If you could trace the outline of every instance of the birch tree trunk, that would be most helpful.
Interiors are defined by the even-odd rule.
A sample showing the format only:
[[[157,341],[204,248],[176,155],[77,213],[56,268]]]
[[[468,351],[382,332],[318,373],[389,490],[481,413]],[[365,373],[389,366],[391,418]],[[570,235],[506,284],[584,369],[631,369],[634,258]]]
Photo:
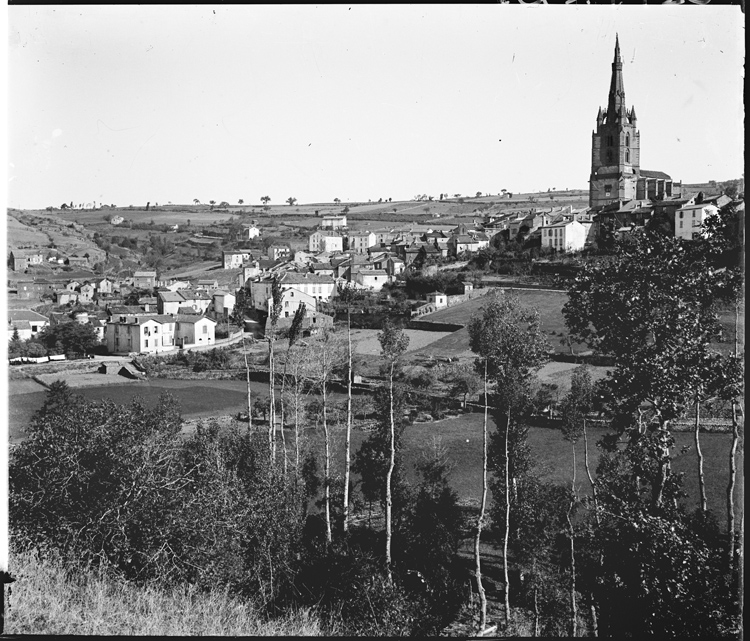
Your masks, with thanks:
[[[570,547],[571,576],[570,589],[571,615],[571,637],[577,637],[577,608],[575,592],[576,588],[576,572],[575,557],[574,530],[571,517],[572,512],[576,499],[575,480],[576,482],[576,466],[575,441],[572,439],[572,453],[573,469],[571,489],[571,499],[566,516],[569,529]]]
[[[391,487],[392,475],[395,465],[395,425],[393,391],[393,384],[394,362],[391,361],[389,377],[389,401],[390,423],[390,452],[389,465],[386,477],[386,549],[385,553],[386,559],[386,567],[388,582],[392,584],[392,565],[391,550],[392,528],[392,489]]]
[[[510,612],[509,595],[510,591],[509,580],[508,553],[508,548],[510,528],[510,492],[509,469],[509,434],[511,422],[511,410],[508,406],[508,413],[506,425],[506,430],[504,442],[504,456],[505,472],[504,476],[505,498],[505,523],[503,543],[503,565],[505,588],[504,604],[505,608],[505,624],[507,628],[510,624],[511,614]]]
[[[351,460],[351,441],[352,419],[352,363],[351,322],[350,308],[347,305],[347,329],[348,351],[348,370],[347,393],[347,426],[346,431],[345,454],[344,486],[343,491],[343,529],[344,533],[348,532],[349,510],[349,484]]]
[[[484,630],[486,626],[487,600],[482,581],[481,566],[480,544],[483,522],[485,514],[488,485],[488,450],[487,446],[488,434],[488,409],[487,386],[487,361],[485,358],[484,371],[484,398],[485,402],[483,428],[483,481],[480,511],[477,519],[475,543],[474,547],[475,567],[477,586],[480,602],[480,614],[478,626],[478,633],[481,634]]]
[[[696,451],[698,458],[698,476],[700,495],[700,510],[705,513],[707,510],[707,502],[705,482],[704,471],[704,461],[700,441],[700,402],[696,399],[695,406],[695,419],[694,436]]]
[[[734,504],[734,492],[736,480],[737,465],[736,464],[736,455],[739,438],[739,426],[736,401],[733,398],[732,405],[732,444],[730,449],[729,464],[729,480],[726,499],[727,503],[727,527],[729,538],[728,559],[730,572],[733,571],[735,563],[735,545],[736,538],[735,534],[736,522]]]
[[[275,372],[274,361],[274,342],[273,337],[269,337],[269,425],[268,430],[269,452],[272,463],[275,463],[276,455],[275,414],[275,385],[274,376]]]
[[[326,541],[329,546],[332,542],[331,511],[330,508],[330,443],[327,419],[327,371],[325,371],[323,379],[323,388],[322,392],[323,398],[323,422],[325,446],[324,492],[325,502],[326,536]],[[324,371],[327,366],[324,356]]]
[[[244,360],[246,372],[246,381],[247,403],[248,425],[248,432],[252,429],[252,409],[251,396],[250,375],[250,371],[247,354],[245,338],[243,328],[243,335],[242,339]]]

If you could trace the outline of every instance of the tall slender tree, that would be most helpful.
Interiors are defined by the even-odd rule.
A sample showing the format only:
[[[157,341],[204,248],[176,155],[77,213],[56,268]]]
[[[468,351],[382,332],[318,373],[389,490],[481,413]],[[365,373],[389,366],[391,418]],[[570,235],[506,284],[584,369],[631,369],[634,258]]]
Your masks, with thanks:
[[[284,366],[282,374],[280,396],[281,401],[280,406],[280,417],[283,457],[284,475],[287,475],[288,460],[285,435],[285,388],[287,377],[287,369],[291,350],[299,339],[301,335],[303,323],[306,316],[307,309],[306,305],[302,304],[296,310],[290,327],[287,334],[288,345],[284,361]]]
[[[354,302],[361,298],[361,293],[350,284],[338,287],[338,299],[346,306],[347,318],[347,406],[345,452],[343,500],[343,531],[348,533],[349,519],[349,491],[351,460],[352,401],[353,355],[351,332],[351,309]]]
[[[394,412],[394,375],[398,361],[408,347],[409,339],[401,327],[392,324],[391,319],[386,319],[382,331],[377,335],[381,346],[381,353],[384,360],[388,378],[389,412],[389,452],[388,467],[386,475],[386,534],[385,549],[386,569],[388,581],[392,584],[392,552],[391,548],[392,538],[392,478],[395,465],[396,449],[396,424]]]
[[[498,409],[506,416],[503,443],[502,468],[505,505],[503,547],[503,567],[505,587],[505,625],[509,627],[511,618],[508,552],[508,544],[510,532],[511,482],[510,436],[514,410],[524,403],[530,395],[530,383],[534,373],[547,359],[547,352],[551,348],[541,332],[538,310],[521,306],[518,296],[495,293],[476,315],[471,318],[468,326],[471,349],[485,360],[488,374],[497,387],[496,401],[502,406]],[[516,487],[515,476],[512,487]]]
[[[269,370],[269,427],[268,431],[269,453],[271,460],[275,461],[276,455],[276,427],[275,420],[276,414],[275,391],[275,358],[274,349],[276,337],[278,321],[282,310],[282,290],[280,281],[280,277],[277,275],[273,277],[271,284],[271,298],[269,301],[269,313],[267,326],[268,330]]]
[[[249,305],[249,299],[246,288],[242,287],[236,291],[234,308],[230,317],[230,321],[238,327],[242,333],[242,345],[244,362],[246,373],[246,388],[247,404],[248,430],[252,430],[252,400],[250,380],[250,373],[244,328],[246,312]]]

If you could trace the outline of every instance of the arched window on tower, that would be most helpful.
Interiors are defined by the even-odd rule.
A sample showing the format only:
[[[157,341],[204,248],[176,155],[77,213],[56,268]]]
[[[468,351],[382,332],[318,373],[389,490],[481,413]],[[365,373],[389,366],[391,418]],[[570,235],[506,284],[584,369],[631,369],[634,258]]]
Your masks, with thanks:
[[[626,134],[626,147],[629,147],[630,145],[630,139],[629,134]]]
[[[625,151],[625,162],[629,163],[630,161],[630,153],[628,148],[626,148]]]
[[[613,144],[613,137],[612,135],[608,135],[607,138],[607,145],[611,147]]]
[[[607,163],[611,163],[612,159],[612,153],[609,149],[606,154]]]

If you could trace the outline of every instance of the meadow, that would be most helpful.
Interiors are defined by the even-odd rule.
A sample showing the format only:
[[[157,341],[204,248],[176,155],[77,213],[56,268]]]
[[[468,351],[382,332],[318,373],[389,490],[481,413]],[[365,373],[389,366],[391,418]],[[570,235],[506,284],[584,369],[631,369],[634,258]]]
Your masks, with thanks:
[[[559,341],[567,334],[562,308],[567,301],[567,293],[563,291],[527,289],[503,288],[506,292],[511,291],[519,300],[522,306],[538,309],[540,316],[541,330],[557,352],[570,353],[570,348]],[[484,297],[478,297],[457,305],[422,316],[420,320],[439,323],[453,323],[467,325],[471,317],[479,312],[487,302]],[[423,353],[465,353],[469,348],[468,331],[464,328],[445,339],[426,348]],[[573,353],[580,353],[588,349],[584,344],[573,342]]]

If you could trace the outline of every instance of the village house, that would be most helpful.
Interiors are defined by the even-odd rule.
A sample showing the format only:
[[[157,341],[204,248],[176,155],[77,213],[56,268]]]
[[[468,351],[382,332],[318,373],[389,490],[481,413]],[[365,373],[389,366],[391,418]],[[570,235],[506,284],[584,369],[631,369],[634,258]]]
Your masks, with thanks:
[[[682,206],[675,214],[674,229],[674,234],[676,238],[680,238],[686,240],[692,240],[701,235],[701,227],[707,218],[711,216],[718,215],[718,207],[710,203],[701,202]]]
[[[145,353],[158,353],[175,349],[175,320],[172,316],[143,314],[145,315],[134,315],[107,323],[105,330],[105,338],[108,352],[112,354]]]
[[[309,265],[310,272],[316,275],[333,277],[334,273],[334,269],[332,264],[328,262],[314,262]]]
[[[286,272],[280,278],[281,292],[292,289],[306,297],[310,297],[314,301],[320,301],[327,302],[335,292],[335,283],[333,278],[329,276],[320,276],[309,273],[302,274],[294,272]],[[253,307],[259,311],[268,312],[271,297],[272,277],[264,277],[249,283],[250,294]],[[296,294],[283,300],[300,300],[300,296]],[[289,308],[293,311],[298,305],[289,304]],[[307,302],[307,298],[302,299]]]
[[[215,333],[216,321],[205,316],[185,315],[177,315],[175,319],[175,342],[177,346],[184,347],[195,345],[209,345],[215,343]]]
[[[94,285],[89,283],[85,283],[80,286],[78,300],[83,303],[88,303],[92,301],[96,292],[96,289]]]
[[[476,240],[468,234],[464,235],[455,234],[448,239],[449,256],[458,256],[465,252],[473,252],[478,250],[480,246],[479,241]]]
[[[16,249],[11,251],[9,255],[8,266],[14,271],[23,271],[31,265],[40,265],[44,263],[44,258],[42,254],[36,251],[24,250],[20,250]]]
[[[223,263],[223,269],[232,269],[242,267],[243,264],[253,259],[252,254],[246,250],[234,250],[230,251],[222,251]]]
[[[316,254],[322,252],[339,252],[343,251],[343,237],[338,232],[323,230],[317,230],[309,236],[308,250]]]
[[[184,300],[178,309],[178,314],[180,309],[185,308],[189,308],[194,313],[201,314],[205,314],[212,302],[212,297],[206,292],[202,290],[190,289],[185,289],[178,292]]]
[[[334,321],[333,317],[308,307],[307,311],[301,325],[302,333],[303,336],[315,335],[323,329],[333,327]],[[288,316],[286,311],[279,319],[277,323],[277,329],[285,329],[291,326],[294,316],[293,310]],[[271,319],[267,317],[265,328],[266,336],[270,330]]]
[[[209,291],[213,290],[218,288],[218,281],[215,279],[193,279],[192,284],[193,288],[200,290]]]
[[[349,250],[359,254],[366,254],[371,247],[375,246],[376,240],[376,235],[370,231],[358,231],[354,232],[350,232],[348,236],[348,248]]]
[[[110,224],[116,226],[121,224],[124,222],[124,218],[121,216],[117,215],[113,215],[110,219]]]
[[[185,305],[185,300],[182,296],[179,291],[174,292],[168,291],[167,292],[159,291],[157,294],[157,310],[159,314],[172,315],[176,314],[179,307]]]
[[[94,281],[95,288],[98,294],[112,294],[115,286],[114,282],[107,278],[103,278]]]
[[[586,224],[573,220],[569,220],[549,225],[541,228],[542,236],[542,247],[548,247],[558,251],[569,252],[581,251],[585,246],[590,226]]]
[[[426,298],[428,303],[434,305],[437,310],[448,306],[447,295],[442,292],[436,291],[427,294]]]
[[[157,272],[153,271],[136,271],[133,276],[133,288],[150,289],[156,287]]]
[[[216,317],[226,321],[234,308],[236,300],[235,294],[221,289],[213,290],[213,306]]]
[[[353,281],[362,288],[374,291],[381,291],[383,285],[389,281],[388,275],[385,269],[360,269],[354,272],[354,276]]]
[[[290,257],[291,253],[290,247],[286,245],[274,244],[268,247],[267,254],[268,259],[275,261],[286,258]]]
[[[243,225],[241,232],[242,238],[245,239],[250,240],[261,236],[261,231],[256,225],[255,221],[250,225]]]
[[[42,329],[50,324],[48,317],[31,310],[22,310],[8,310],[8,322],[9,340],[11,339],[15,329],[17,328],[20,340],[27,340],[37,335]]]
[[[333,230],[347,227],[347,220],[346,215],[324,215],[321,220],[321,229],[329,229]]]
[[[65,261],[65,263],[71,266],[76,266],[83,267],[88,266],[89,262],[89,258],[86,256],[80,256],[75,254],[68,257]]]
[[[388,245],[394,240],[395,234],[394,230],[390,229],[377,229],[372,231],[375,235],[375,246],[380,247]]]

